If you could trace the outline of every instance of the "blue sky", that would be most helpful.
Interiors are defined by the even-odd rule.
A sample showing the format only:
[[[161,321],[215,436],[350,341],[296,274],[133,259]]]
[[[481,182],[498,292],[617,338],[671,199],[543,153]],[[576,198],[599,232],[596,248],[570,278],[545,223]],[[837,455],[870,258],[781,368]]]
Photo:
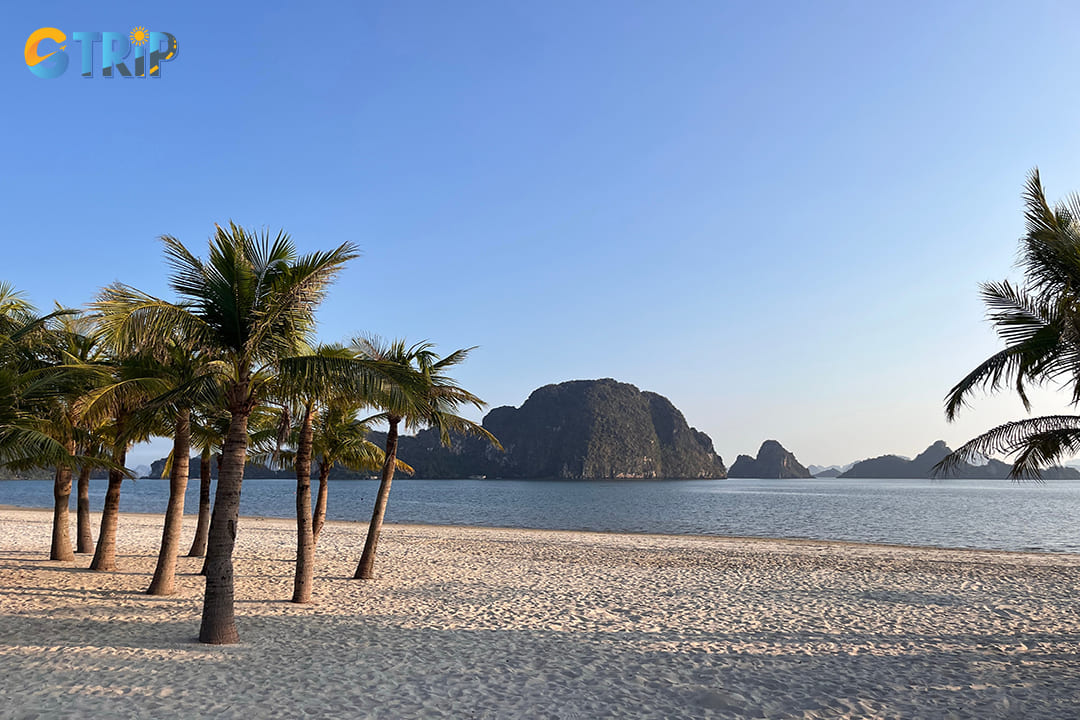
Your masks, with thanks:
[[[268,10],[265,3],[26,3],[4,9],[0,79],[7,95],[3,145],[4,263],[0,273],[42,305],[86,303],[101,285],[117,280],[168,296],[158,235],[168,233],[201,248],[216,221],[287,229],[305,250],[356,241],[364,254],[344,273],[321,313],[321,336],[336,341],[361,331],[435,341],[443,350],[480,345],[458,377],[493,405],[520,405],[535,386],[576,378],[614,377],[669,396],[730,462],[768,438],[778,439],[805,463],[840,463],[889,452],[912,455],[939,437],[953,444],[1023,411],[1011,397],[981,400],[953,426],[944,422],[940,401],[951,385],[998,346],[977,298],[977,282],[1010,277],[1022,223],[1020,194],[1027,171],[1038,164],[1052,198],[1080,189],[1080,105],[1073,91],[1080,55],[1074,36],[1080,10],[1073,3],[658,2],[299,3]],[[177,36],[181,52],[158,79],[82,79],[76,63],[54,81],[34,77],[21,58],[27,36],[42,25],[74,31],[160,30]],[[1037,395],[1037,412],[1062,410],[1059,393]],[[137,463],[159,454],[156,448],[135,453]]]

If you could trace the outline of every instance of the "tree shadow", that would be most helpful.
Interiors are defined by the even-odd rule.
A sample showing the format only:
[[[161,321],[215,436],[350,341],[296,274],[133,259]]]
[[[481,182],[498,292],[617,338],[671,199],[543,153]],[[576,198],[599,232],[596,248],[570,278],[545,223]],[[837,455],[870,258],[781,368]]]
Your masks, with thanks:
[[[301,708],[351,716],[398,717],[422,716],[563,718],[668,717],[861,717],[1072,717],[1080,680],[1071,665],[1078,633],[1041,633],[1030,638],[1059,649],[1003,655],[982,648],[987,642],[1015,642],[1010,634],[918,634],[902,638],[916,648],[890,654],[810,653],[794,650],[816,640],[803,633],[704,633],[596,632],[507,629],[419,628],[386,617],[252,614],[237,618],[243,644],[219,648],[195,644],[199,620],[142,620],[122,624],[90,619],[15,618],[0,631],[0,649],[28,648],[21,661],[55,687],[76,698],[90,675],[96,685],[124,690],[134,696],[170,687],[176,699],[171,711],[206,714],[224,695],[236,704],[258,698],[260,716],[285,717]],[[889,648],[898,638],[878,633],[845,634],[846,640]],[[31,701],[29,689],[11,685],[10,702]],[[760,652],[729,650],[751,642],[762,645]],[[8,654],[0,650],[0,671],[11,663]]]

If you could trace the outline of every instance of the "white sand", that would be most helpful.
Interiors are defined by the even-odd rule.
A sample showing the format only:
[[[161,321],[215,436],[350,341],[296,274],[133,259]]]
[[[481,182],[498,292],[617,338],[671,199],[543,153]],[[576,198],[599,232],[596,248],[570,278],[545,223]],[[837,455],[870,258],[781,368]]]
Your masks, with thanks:
[[[50,513],[0,509],[0,718],[126,717],[147,718],[591,718],[1076,718],[1080,711],[1080,556],[931,550],[849,544],[405,526],[385,528],[375,581],[350,581],[364,536],[361,525],[330,523],[320,544],[315,606],[290,604],[294,526],[283,520],[242,519],[237,551],[240,646],[212,647],[196,644],[202,589],[199,560],[182,558],[176,597],[146,597],[161,521],[153,516],[123,515],[119,535],[119,573],[90,573],[86,555],[69,564],[47,561]],[[183,547],[186,551],[195,523],[187,519]]]

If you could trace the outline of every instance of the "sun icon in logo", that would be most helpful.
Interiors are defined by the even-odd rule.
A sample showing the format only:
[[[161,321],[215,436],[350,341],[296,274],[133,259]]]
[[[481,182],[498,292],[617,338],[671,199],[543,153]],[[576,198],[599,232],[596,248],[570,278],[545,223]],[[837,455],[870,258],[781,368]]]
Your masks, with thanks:
[[[131,31],[129,36],[132,43],[138,46],[142,46],[146,44],[148,40],[148,33],[143,26],[138,26]]]

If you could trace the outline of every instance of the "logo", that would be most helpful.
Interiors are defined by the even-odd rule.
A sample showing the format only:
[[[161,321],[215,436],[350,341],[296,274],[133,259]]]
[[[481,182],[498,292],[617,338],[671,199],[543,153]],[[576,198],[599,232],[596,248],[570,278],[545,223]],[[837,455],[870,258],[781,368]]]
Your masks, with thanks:
[[[81,74],[85,79],[94,77],[95,45],[100,47],[100,68],[102,77],[111,78],[117,75],[125,78],[142,77],[160,78],[162,64],[176,59],[178,52],[177,38],[168,32],[152,32],[139,25],[128,33],[108,32],[73,32],[70,39],[80,45]],[[57,78],[67,70],[70,56],[66,53],[68,37],[58,28],[42,27],[31,33],[25,44],[25,61],[31,72],[43,79]],[[126,63],[130,55],[132,59],[132,67]]]

